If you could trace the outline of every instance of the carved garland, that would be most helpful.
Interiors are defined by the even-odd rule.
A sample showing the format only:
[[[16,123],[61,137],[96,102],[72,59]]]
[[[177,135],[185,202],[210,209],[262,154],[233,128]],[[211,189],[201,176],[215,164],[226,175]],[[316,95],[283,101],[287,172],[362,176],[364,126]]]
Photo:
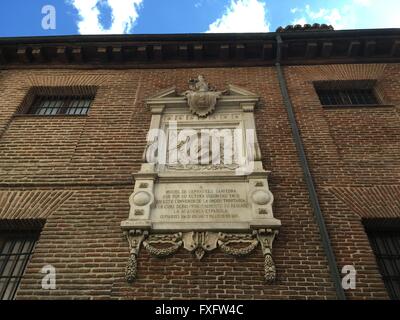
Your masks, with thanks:
[[[135,230],[131,230],[126,233],[130,248],[130,255],[126,271],[126,280],[131,283],[136,279],[137,273],[137,258],[141,244],[152,255],[161,258],[169,256],[175,253],[182,246],[189,251],[194,252],[198,259],[201,259],[206,251],[211,251],[218,247],[225,253],[237,257],[248,255],[260,244],[265,258],[265,279],[268,283],[274,281],[276,277],[276,270],[274,262],[272,258],[272,243],[277,233],[277,230],[265,229],[255,231],[251,234],[233,234],[209,232],[193,232],[170,234],[153,234],[149,235],[147,231]]]
[[[159,257],[166,257],[176,252],[183,244],[182,239],[182,234],[180,233],[170,235],[151,235],[148,239],[143,242],[143,246],[151,255]],[[170,244],[170,247],[158,248],[153,246],[153,244]]]
[[[244,256],[250,254],[258,245],[258,240],[256,239],[254,239],[249,245],[243,248],[233,248],[229,247],[228,243],[224,243],[224,242],[219,243],[219,246],[224,253],[235,256]]]

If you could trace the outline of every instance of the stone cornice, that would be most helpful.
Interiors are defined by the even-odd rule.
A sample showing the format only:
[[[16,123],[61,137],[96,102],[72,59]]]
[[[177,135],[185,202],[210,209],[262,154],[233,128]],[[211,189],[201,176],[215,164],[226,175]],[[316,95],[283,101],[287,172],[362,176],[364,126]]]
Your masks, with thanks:
[[[307,29],[294,32],[282,30],[275,33],[217,34],[132,35],[70,36],[44,37],[0,38],[0,68],[22,68],[27,67],[48,68],[49,66],[59,68],[96,68],[100,67],[121,68],[157,68],[184,67],[247,66],[274,65],[276,58],[276,35],[279,34],[283,40],[281,64],[286,65],[340,63],[400,62],[400,29],[345,30],[341,31],[325,30],[324,31]]]

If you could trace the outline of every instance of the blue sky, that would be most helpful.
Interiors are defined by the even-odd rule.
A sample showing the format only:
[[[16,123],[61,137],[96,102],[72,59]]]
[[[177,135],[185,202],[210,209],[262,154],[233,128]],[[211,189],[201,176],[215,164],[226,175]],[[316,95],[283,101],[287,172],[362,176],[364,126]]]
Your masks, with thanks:
[[[263,32],[274,31],[279,26],[284,26],[288,24],[321,23],[331,24],[337,29],[374,28],[391,28],[400,27],[400,0],[247,0],[1,0],[0,9],[0,37],[15,36],[42,36],[76,34],[166,33],[240,32]],[[42,13],[42,8],[48,4],[55,8],[55,29],[43,29],[42,20],[47,15]]]

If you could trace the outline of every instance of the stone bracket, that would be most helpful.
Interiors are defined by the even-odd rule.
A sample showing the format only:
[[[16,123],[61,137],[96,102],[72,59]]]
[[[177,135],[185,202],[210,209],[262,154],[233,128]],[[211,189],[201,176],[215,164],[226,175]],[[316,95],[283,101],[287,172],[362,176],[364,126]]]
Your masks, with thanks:
[[[278,232],[277,230],[267,229],[260,229],[257,233],[257,237],[259,242],[260,242],[264,258],[265,280],[270,283],[274,281],[276,277],[276,268],[272,256],[272,245],[275,238]]]
[[[136,230],[130,230],[125,232],[128,242],[130,250],[130,254],[128,262],[126,269],[126,279],[128,282],[132,282],[136,279],[137,271],[137,257],[139,253],[140,247],[143,241],[148,234],[148,231]]]

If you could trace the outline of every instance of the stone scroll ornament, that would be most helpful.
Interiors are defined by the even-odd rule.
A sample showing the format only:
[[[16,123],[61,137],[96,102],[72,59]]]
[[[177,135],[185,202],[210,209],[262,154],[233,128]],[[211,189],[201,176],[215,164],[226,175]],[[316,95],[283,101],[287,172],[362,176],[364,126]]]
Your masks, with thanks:
[[[195,255],[198,260],[202,259],[206,252],[209,252],[219,247],[222,252],[237,257],[246,256],[256,249],[260,243],[265,260],[264,265],[265,274],[264,277],[267,282],[273,282],[276,277],[276,271],[274,262],[272,258],[272,242],[279,231],[268,229],[260,229],[248,234],[243,234],[215,232],[207,232],[195,231],[182,233],[182,232],[171,234],[152,234],[138,230],[131,230],[126,233],[130,248],[130,255],[126,271],[126,280],[130,283],[136,279],[137,275],[137,259],[141,246],[153,256],[160,258],[167,257],[174,254],[182,247]]]

